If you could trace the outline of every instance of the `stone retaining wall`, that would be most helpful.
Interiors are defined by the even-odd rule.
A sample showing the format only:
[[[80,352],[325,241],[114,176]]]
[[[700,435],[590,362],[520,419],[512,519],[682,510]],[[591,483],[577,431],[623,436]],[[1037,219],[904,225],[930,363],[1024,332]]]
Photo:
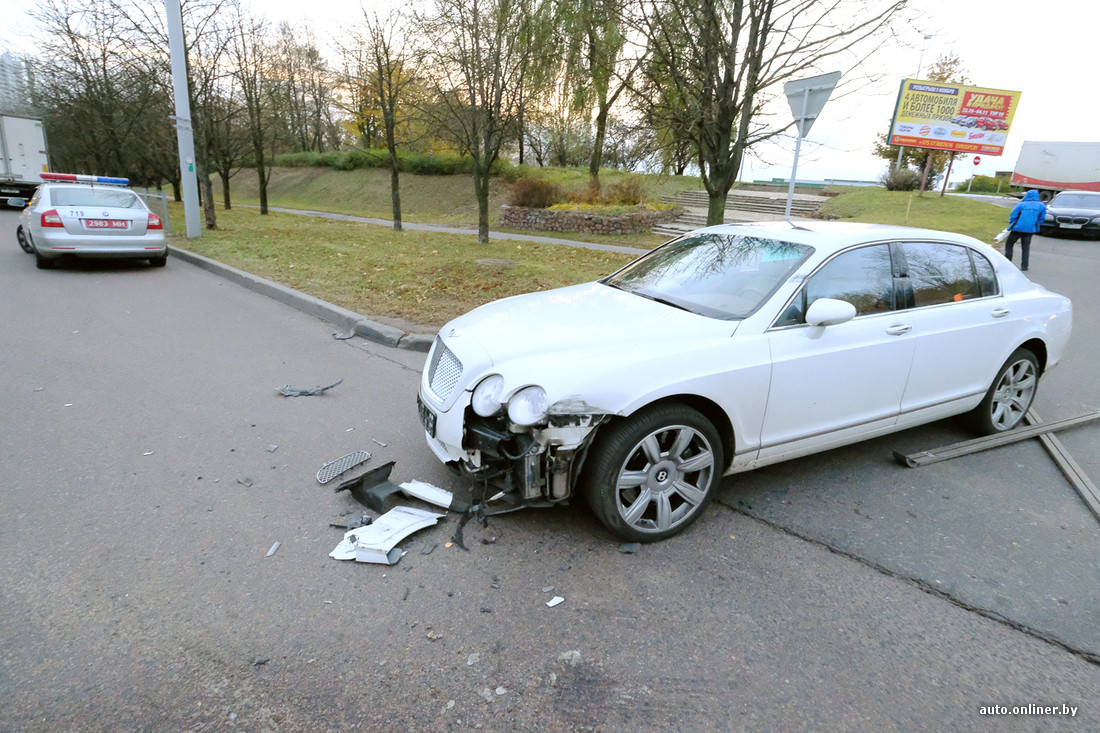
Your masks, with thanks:
[[[500,209],[500,224],[507,227],[550,232],[573,232],[585,234],[621,234],[647,232],[655,225],[675,220],[682,213],[680,207],[658,211],[641,210],[624,214],[608,215],[582,211],[551,210],[503,205]]]

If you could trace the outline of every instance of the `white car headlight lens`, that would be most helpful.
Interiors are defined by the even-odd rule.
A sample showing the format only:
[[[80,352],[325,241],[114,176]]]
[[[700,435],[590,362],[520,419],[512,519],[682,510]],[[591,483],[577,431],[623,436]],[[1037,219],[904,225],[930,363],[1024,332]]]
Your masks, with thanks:
[[[499,413],[503,406],[501,396],[504,386],[504,378],[499,375],[492,375],[482,380],[474,389],[471,398],[471,405],[475,413],[483,417],[490,417]]]
[[[510,420],[517,425],[530,426],[538,423],[544,420],[548,414],[549,404],[546,393],[541,387],[531,386],[521,390],[512,397],[508,404],[508,415]]]

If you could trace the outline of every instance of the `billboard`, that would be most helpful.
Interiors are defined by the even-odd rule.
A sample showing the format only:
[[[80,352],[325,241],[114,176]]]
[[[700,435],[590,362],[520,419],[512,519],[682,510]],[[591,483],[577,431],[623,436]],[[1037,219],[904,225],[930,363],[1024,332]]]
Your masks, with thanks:
[[[889,144],[977,154],[1001,155],[1021,93],[1016,91],[991,89],[939,82],[903,78],[889,136]]]

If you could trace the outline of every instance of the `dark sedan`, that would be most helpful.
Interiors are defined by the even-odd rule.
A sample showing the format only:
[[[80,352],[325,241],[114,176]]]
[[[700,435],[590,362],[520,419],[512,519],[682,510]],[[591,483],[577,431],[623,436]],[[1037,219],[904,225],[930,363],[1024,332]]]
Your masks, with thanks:
[[[1056,195],[1047,205],[1047,215],[1040,227],[1040,233],[1045,235],[1056,234],[1089,234],[1100,237],[1100,192],[1065,191]]]

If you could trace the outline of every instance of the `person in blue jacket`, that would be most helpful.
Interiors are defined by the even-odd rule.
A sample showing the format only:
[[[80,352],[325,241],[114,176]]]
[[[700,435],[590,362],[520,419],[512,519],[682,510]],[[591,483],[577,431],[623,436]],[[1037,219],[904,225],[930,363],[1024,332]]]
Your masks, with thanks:
[[[1009,220],[1009,227],[1010,232],[1005,243],[1005,257],[1011,261],[1013,256],[1013,246],[1018,239],[1021,243],[1021,271],[1028,271],[1030,247],[1032,235],[1038,232],[1041,224],[1045,219],[1047,211],[1046,206],[1040,201],[1038,192],[1034,189],[1028,191],[1021,202],[1014,206],[1011,212]]]

